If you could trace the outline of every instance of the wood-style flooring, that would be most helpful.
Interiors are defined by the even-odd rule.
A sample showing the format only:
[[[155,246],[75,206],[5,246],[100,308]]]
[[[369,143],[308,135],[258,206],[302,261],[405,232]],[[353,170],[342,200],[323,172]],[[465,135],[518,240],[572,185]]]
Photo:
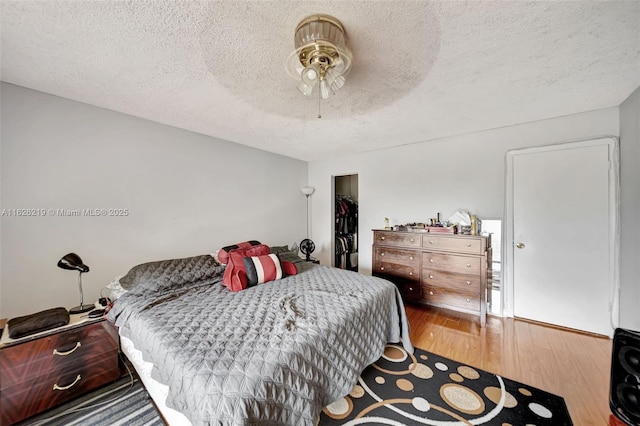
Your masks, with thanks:
[[[477,317],[442,309],[407,305],[406,309],[411,329],[411,337],[413,345],[423,349],[535,387],[562,396],[565,400],[575,426],[609,425],[609,383],[612,343],[611,339],[552,327],[517,319],[488,316],[486,327],[482,328]]]

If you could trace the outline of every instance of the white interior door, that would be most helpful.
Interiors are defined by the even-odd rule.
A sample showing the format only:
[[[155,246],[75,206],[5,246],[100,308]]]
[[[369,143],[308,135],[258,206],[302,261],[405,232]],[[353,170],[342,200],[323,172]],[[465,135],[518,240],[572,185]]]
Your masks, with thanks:
[[[513,316],[606,335],[612,335],[611,311],[615,285],[612,226],[615,220],[610,171],[611,139],[608,143],[565,144],[542,149],[524,150],[512,156],[512,274]]]

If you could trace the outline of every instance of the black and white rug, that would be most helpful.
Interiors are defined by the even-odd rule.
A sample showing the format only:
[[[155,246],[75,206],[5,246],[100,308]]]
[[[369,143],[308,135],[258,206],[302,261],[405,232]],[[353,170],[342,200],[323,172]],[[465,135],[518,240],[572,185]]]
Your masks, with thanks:
[[[400,346],[388,345],[383,356],[375,363],[365,369],[350,394],[325,408],[319,419],[319,425],[346,425],[381,424],[397,426],[402,425],[499,425],[504,426],[527,425],[547,425],[560,426],[572,424],[564,399],[558,396],[416,348],[414,354],[409,354]]]

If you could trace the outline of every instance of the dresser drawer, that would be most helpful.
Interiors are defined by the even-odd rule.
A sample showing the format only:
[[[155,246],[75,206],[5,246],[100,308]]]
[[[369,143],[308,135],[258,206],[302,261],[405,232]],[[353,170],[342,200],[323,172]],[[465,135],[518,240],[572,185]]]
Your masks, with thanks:
[[[422,269],[422,283],[429,286],[433,286],[444,287],[456,290],[479,294],[481,289],[481,277],[478,275],[470,275],[455,273],[432,269]]]
[[[481,303],[480,298],[478,294],[460,292],[433,286],[423,286],[422,291],[422,297],[424,301],[437,305],[448,306],[479,312]]]
[[[372,273],[377,276],[394,281],[394,278],[397,278],[414,282],[419,282],[420,276],[420,270],[418,264],[414,265],[405,265],[382,261],[376,261]]]
[[[423,252],[422,265],[423,269],[435,269],[458,273],[469,274],[480,274],[483,258],[477,257],[451,254]]]
[[[406,233],[390,231],[374,231],[374,244],[407,247],[413,247],[420,248],[422,244],[421,235],[413,233]]]
[[[486,247],[484,247],[484,239],[480,238],[451,237],[434,235],[424,235],[422,239],[422,247],[429,250],[436,250],[449,251],[463,253],[477,254],[479,255],[484,254]]]
[[[421,297],[421,287],[419,283],[415,282],[411,283],[404,282],[399,285],[400,291],[403,297],[404,298],[410,300],[419,300]]]
[[[420,260],[421,252],[410,250],[399,249],[391,247],[377,246],[374,250],[374,260],[387,263],[396,263],[405,265],[418,267]]]
[[[118,339],[116,330],[106,320],[101,322],[69,330],[3,349],[0,353],[0,389],[27,382],[34,378],[45,376],[54,371],[61,371],[78,364],[88,357],[94,358],[103,354],[118,352]]]

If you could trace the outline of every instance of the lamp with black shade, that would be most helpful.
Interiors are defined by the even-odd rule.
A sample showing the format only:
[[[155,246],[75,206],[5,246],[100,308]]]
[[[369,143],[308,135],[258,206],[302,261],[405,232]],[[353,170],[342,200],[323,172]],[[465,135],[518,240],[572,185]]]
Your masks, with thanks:
[[[78,282],[80,297],[80,305],[69,310],[69,314],[75,314],[87,312],[92,310],[96,307],[92,304],[84,305],[83,300],[82,273],[85,273],[89,271],[89,267],[83,263],[82,259],[76,253],[69,253],[63,257],[58,261],[57,266],[63,269],[70,270],[75,270],[79,271]]]

